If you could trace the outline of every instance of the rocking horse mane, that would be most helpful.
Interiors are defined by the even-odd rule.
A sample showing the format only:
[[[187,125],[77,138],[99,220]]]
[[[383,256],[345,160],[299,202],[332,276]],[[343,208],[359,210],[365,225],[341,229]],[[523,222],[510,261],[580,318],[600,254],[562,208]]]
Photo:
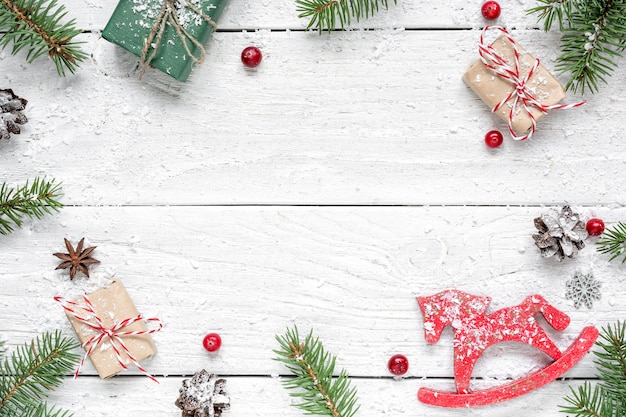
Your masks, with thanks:
[[[436,343],[440,338],[444,328],[449,325],[454,327],[458,326],[457,321],[464,317],[479,315],[484,315],[491,300],[489,296],[477,296],[457,290],[446,290],[431,296],[416,297],[424,318],[424,332],[425,338],[428,343]]]

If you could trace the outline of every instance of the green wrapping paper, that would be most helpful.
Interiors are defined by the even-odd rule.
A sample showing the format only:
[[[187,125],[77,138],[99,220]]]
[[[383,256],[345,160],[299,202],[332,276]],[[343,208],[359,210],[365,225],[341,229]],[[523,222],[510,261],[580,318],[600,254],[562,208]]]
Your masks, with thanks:
[[[107,40],[120,46],[137,56],[141,58],[144,47],[145,40],[149,37],[158,16],[163,6],[163,0],[120,0],[102,35]],[[158,69],[180,81],[186,81],[194,65],[194,61],[189,55],[175,28],[170,23],[166,23],[161,42],[156,46],[153,41],[152,47],[156,47],[156,54],[149,65]],[[213,26],[204,20],[195,12],[189,8],[184,6],[186,0],[178,0],[175,13],[181,26],[203,46],[214,30]],[[217,22],[228,0],[187,0],[193,5],[212,20]],[[200,55],[199,47],[187,39],[188,50],[195,56]]]

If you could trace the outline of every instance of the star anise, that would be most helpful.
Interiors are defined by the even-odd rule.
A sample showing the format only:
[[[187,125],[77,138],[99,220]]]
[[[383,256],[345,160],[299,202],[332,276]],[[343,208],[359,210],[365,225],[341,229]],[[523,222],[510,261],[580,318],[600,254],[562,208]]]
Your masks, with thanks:
[[[60,253],[54,253],[53,255],[64,261],[54,269],[63,269],[70,268],[70,279],[73,280],[78,270],[79,270],[89,278],[88,266],[92,264],[98,264],[100,261],[90,257],[91,254],[97,247],[90,247],[83,250],[84,238],[82,238],[75,249],[73,247],[71,243],[66,239],[64,239],[68,254]]]

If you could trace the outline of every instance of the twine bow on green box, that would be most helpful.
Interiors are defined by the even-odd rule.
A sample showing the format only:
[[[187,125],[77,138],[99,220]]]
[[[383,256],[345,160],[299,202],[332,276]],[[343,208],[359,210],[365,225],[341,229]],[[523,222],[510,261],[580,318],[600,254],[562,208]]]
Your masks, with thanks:
[[[106,39],[124,48],[140,58],[141,64],[140,79],[148,67],[154,67],[170,75],[180,81],[186,81],[194,65],[201,64],[207,55],[203,46],[217,26],[217,21],[223,10],[227,0],[120,0],[102,35]]]

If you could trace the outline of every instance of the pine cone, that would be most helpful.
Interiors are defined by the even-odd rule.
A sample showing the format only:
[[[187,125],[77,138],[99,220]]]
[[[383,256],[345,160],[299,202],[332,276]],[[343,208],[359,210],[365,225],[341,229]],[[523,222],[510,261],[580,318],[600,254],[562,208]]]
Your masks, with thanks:
[[[532,235],[536,245],[540,249],[542,257],[547,258],[557,254],[561,262],[566,256],[571,258],[575,257],[579,250],[585,247],[584,241],[588,236],[584,222],[580,220],[580,216],[575,212],[574,214],[569,206],[564,206],[560,213],[555,209],[551,209],[534,220],[535,226],[541,233]]]
[[[27,122],[27,118],[22,112],[25,108],[28,101],[15,95],[11,89],[5,89],[0,91],[0,139],[10,139],[10,134],[20,134],[20,129],[18,124],[24,124]]]
[[[182,410],[182,417],[220,417],[223,410],[227,409],[230,404],[230,400],[225,390],[226,379],[219,379],[216,375],[207,373],[204,369],[194,374],[193,378],[183,380],[182,387],[179,389],[180,395],[174,404]]]

